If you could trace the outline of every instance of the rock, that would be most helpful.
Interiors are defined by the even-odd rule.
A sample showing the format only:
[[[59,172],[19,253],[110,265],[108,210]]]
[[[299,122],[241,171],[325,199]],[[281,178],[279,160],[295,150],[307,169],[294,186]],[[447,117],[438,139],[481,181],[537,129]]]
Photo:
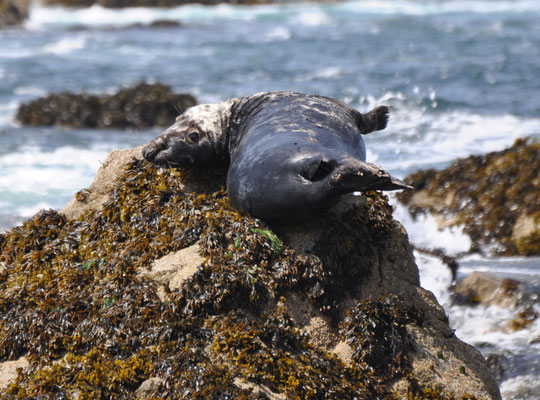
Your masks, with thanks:
[[[29,0],[0,0],[0,28],[2,27],[21,24],[28,16],[29,8]]]
[[[59,398],[72,395],[129,398],[270,398],[274,399],[399,398],[457,398],[500,399],[499,390],[478,350],[456,338],[449,326],[444,311],[432,294],[419,286],[419,275],[404,227],[394,220],[386,197],[375,192],[359,196],[346,196],[326,214],[301,224],[274,227],[232,209],[222,187],[225,177],[222,170],[163,170],[140,159],[140,149],[114,152],[102,166],[94,183],[59,213],[45,210],[0,237],[0,324],[0,361],[29,354],[32,361],[14,383],[0,392],[0,396],[35,397],[52,387]]]
[[[164,285],[168,291],[180,289],[183,283],[195,274],[204,261],[204,258],[199,255],[200,248],[197,243],[193,245],[172,253],[168,254],[153,262],[150,271],[142,270],[140,274]],[[158,295],[162,301],[166,301],[166,291],[158,290]]]
[[[472,156],[458,160],[449,167],[440,171],[431,170],[419,171],[408,176],[405,181],[415,187],[415,191],[405,191],[398,195],[398,199],[408,207],[413,216],[422,213],[432,213],[441,227],[449,226],[464,225],[464,230],[471,238],[473,245],[472,251],[485,250],[504,255],[540,255],[540,144],[532,139],[518,139],[509,149],[480,156]]]
[[[98,96],[87,94],[76,94],[65,92],[51,95],[20,105],[16,117],[23,125],[64,126],[78,128],[123,128],[142,129],[157,126],[169,126],[180,112],[197,104],[196,99],[188,94],[173,94],[170,87],[158,83],[154,84],[141,83],[132,88],[126,88],[113,95],[106,95]]]
[[[463,298],[468,304],[481,304],[485,306],[497,306],[505,308],[515,308],[524,303],[530,301],[531,296],[520,282],[507,278],[500,278],[491,274],[482,272],[474,271],[455,285],[455,293]]]
[[[152,393],[163,383],[163,379],[156,377],[152,377],[145,380],[139,387],[135,392],[136,398],[140,400],[143,399],[152,399]]]
[[[456,301],[468,304],[481,304],[486,307],[495,306],[515,310],[515,316],[502,327],[505,331],[515,332],[528,327],[538,318],[538,314],[534,309],[534,303],[538,302],[538,296],[528,291],[523,283],[509,278],[501,278],[488,273],[475,271],[456,284],[454,289],[457,296]]]
[[[89,7],[94,4],[98,4],[104,7],[114,8],[137,7],[174,7],[189,4],[197,3],[207,5],[214,5],[222,3],[250,5],[261,4],[266,4],[276,2],[271,0],[134,0],[136,1],[130,0],[43,0],[47,4],[60,4],[65,6],[78,7]]]
[[[18,359],[13,361],[6,361],[0,362],[0,390],[5,388],[17,377],[19,368],[20,369],[28,368],[29,364],[27,359],[24,355]]]

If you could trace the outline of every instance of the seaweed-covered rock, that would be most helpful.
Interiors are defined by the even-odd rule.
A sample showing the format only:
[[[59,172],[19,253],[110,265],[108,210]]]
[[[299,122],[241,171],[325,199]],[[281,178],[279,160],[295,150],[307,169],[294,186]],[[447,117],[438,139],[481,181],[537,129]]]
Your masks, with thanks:
[[[88,7],[94,4],[98,4],[104,7],[113,8],[138,7],[172,7],[195,3],[207,5],[214,5],[222,3],[237,4],[247,5],[266,4],[276,2],[271,0],[134,0],[54,0],[43,0],[47,4],[59,4],[72,7]]]
[[[463,225],[465,231],[471,238],[473,245],[472,251],[487,249],[497,254],[512,255],[540,255],[540,143],[530,139],[518,139],[511,148],[498,152],[494,152],[481,156],[472,156],[458,160],[446,169],[438,171],[432,169],[419,171],[408,176],[405,181],[416,189],[400,193],[397,198],[405,204],[413,215],[428,212],[440,217],[441,227]]]
[[[14,25],[18,25],[24,21],[28,17],[29,5],[29,0],[0,0],[0,28],[6,26]]]
[[[126,88],[113,95],[105,95],[77,94],[65,92],[50,95],[30,102],[19,107],[16,118],[25,125],[56,126],[63,126],[79,128],[146,128],[156,126],[168,126],[174,121],[179,112],[197,104],[196,99],[190,94],[174,94],[169,86],[157,83],[153,84],[141,83],[132,88]]]
[[[386,197],[374,191],[361,196],[346,196],[329,212],[303,224],[270,227],[259,220],[238,214],[230,205],[224,189],[224,170],[163,170],[140,159],[140,149],[111,153],[90,187],[76,194],[70,204],[60,211],[44,210],[0,238],[0,362],[25,357],[29,364],[0,393],[1,398],[123,398],[256,399],[500,399],[499,391],[479,351],[455,338],[442,309],[432,294],[419,286],[418,271],[403,227],[394,219]]]

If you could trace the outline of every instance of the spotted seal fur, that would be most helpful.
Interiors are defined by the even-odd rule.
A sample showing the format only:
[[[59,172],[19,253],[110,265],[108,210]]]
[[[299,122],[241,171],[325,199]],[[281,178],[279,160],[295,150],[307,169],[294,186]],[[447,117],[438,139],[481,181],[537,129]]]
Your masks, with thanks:
[[[167,167],[228,165],[227,191],[231,204],[242,213],[248,213],[269,222],[287,222],[307,219],[329,208],[343,194],[356,191],[410,189],[404,182],[391,176],[378,165],[366,162],[366,148],[361,135],[386,128],[389,108],[381,106],[363,114],[341,102],[327,97],[290,92],[264,92],[215,104],[200,105],[189,109],[177,118],[176,122],[161,135],[148,143],[142,150],[145,160]]]

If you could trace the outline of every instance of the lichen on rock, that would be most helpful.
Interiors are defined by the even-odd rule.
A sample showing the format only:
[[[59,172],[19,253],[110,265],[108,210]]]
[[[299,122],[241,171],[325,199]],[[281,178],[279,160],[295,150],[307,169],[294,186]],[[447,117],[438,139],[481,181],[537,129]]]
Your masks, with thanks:
[[[60,212],[45,210],[0,237],[0,362],[25,357],[29,364],[0,393],[1,398],[18,399],[41,396],[48,398],[152,398],[325,399],[346,398],[371,399],[500,399],[499,391],[480,353],[454,336],[443,310],[432,295],[419,286],[418,272],[404,229],[394,220],[386,196],[374,191],[361,196],[347,195],[327,213],[302,224],[271,226],[249,216],[242,216],[231,207],[223,187],[225,175],[223,170],[164,170],[150,164],[130,151],[114,153],[115,162],[105,162],[94,184],[74,198],[68,207]],[[160,272],[188,262],[175,256],[185,249],[199,252],[188,274],[171,284]]]
[[[404,181],[415,187],[414,191],[404,191],[398,195],[398,199],[406,205],[413,215],[428,212],[440,217],[443,226],[453,226],[462,225],[472,241],[472,251],[481,251],[485,249],[497,254],[510,255],[540,255],[540,144],[532,139],[518,139],[509,149],[480,156],[471,156],[456,161],[446,169],[439,171],[433,169],[423,170],[410,174]]]

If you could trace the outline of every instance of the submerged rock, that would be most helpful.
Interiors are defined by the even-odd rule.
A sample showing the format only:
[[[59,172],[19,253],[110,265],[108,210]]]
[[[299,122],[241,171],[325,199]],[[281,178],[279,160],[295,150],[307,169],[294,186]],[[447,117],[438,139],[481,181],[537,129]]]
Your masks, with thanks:
[[[0,0],[0,28],[6,26],[18,25],[22,23],[28,16],[29,8],[29,0]]]
[[[458,160],[445,170],[437,171],[432,169],[420,171],[409,175],[404,181],[415,187],[415,191],[404,191],[398,195],[398,199],[405,204],[413,215],[429,212],[437,217],[441,227],[464,225],[464,230],[471,238],[473,245],[472,251],[486,249],[497,254],[510,255],[540,255],[540,143],[530,139],[517,139],[513,146],[503,151],[490,153],[483,156],[472,156]]]
[[[475,271],[459,282],[455,287],[455,292],[458,296],[462,297],[465,302],[471,304],[481,304],[487,307],[493,305],[505,308],[516,308],[521,304],[530,302],[532,295],[525,289],[524,285],[515,280],[507,278],[501,278],[491,274],[482,272]]]
[[[141,83],[132,88],[126,88],[113,95],[103,95],[77,94],[65,92],[50,95],[30,102],[19,107],[16,117],[23,125],[46,126],[62,126],[78,128],[135,128],[139,129],[157,126],[167,126],[173,123],[179,112],[197,104],[196,99],[190,94],[174,94],[169,86],[157,83],[153,84]]]
[[[328,213],[302,224],[271,227],[252,217],[239,215],[230,205],[223,187],[225,173],[221,170],[196,171],[160,169],[140,159],[140,149],[111,153],[90,188],[78,193],[64,211],[44,211],[0,237],[0,350],[0,362],[25,357],[29,363],[0,394],[1,398],[58,397],[100,398],[303,399],[380,399],[403,398],[432,399],[500,399],[499,391],[480,352],[455,337],[444,312],[432,294],[420,287],[418,271],[404,228],[394,220],[386,197],[376,192],[345,197]]]
[[[456,302],[461,302],[472,305],[481,304],[485,307],[494,306],[510,309],[515,311],[515,315],[501,328],[507,331],[517,331],[529,327],[538,317],[534,304],[538,302],[538,296],[527,289],[525,284],[513,279],[497,277],[493,274],[475,271],[459,282],[455,286]]]

